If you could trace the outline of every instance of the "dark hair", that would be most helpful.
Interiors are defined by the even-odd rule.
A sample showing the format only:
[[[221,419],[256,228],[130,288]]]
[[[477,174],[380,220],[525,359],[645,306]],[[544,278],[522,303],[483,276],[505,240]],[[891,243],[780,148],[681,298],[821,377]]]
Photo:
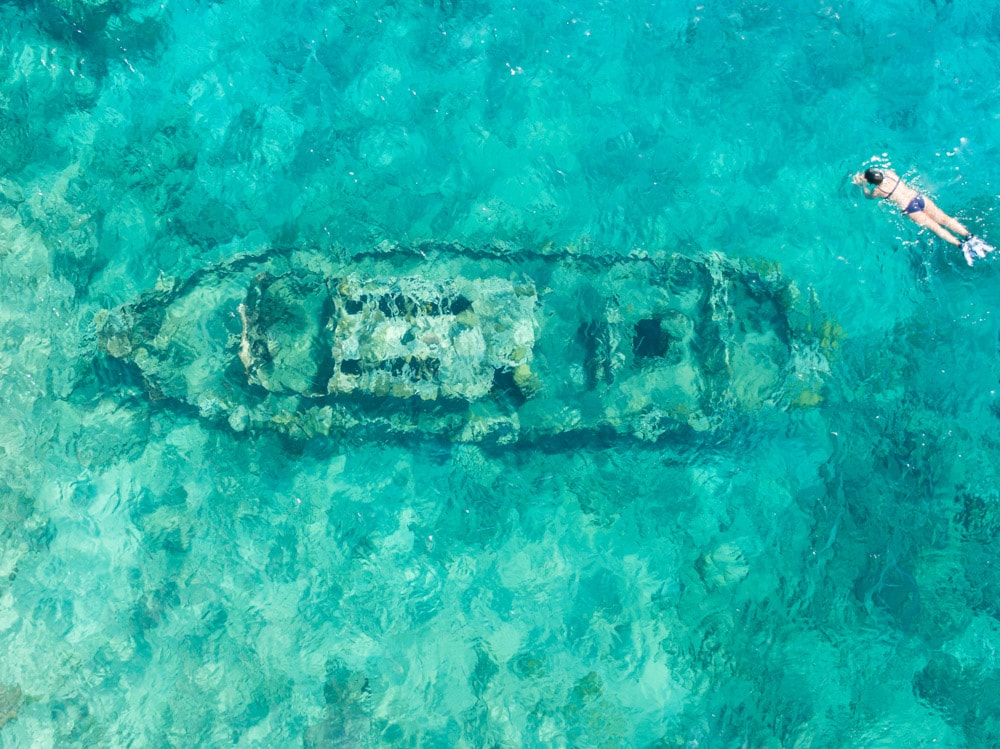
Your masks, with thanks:
[[[869,168],[864,171],[864,176],[868,183],[876,185],[880,185],[883,180],[883,172]]]

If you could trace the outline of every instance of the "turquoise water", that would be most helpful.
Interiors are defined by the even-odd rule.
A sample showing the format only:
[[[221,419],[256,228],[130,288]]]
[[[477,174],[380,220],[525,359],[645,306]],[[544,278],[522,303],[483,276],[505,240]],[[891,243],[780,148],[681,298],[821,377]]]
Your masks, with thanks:
[[[1000,275],[995,257],[968,268],[958,253],[884,206],[865,202],[848,177],[872,157],[888,162],[988,240],[1000,239],[994,215],[1000,191],[1000,5],[990,2],[737,3],[491,4],[447,0],[390,4],[303,1],[153,2],[55,0],[0,8],[0,746],[521,747],[988,747],[1000,744],[1000,479],[997,387]],[[801,289],[813,291],[842,332],[822,403],[813,409],[769,410],[726,440],[647,444],[627,440],[493,448],[412,440],[289,442],[271,434],[236,435],[173,403],[149,399],[138,378],[97,351],[93,315],[153,286],[161,274],[183,276],[236,253],[273,245],[359,248],[429,239],[623,255],[635,250],[721,253],[776,262]]]

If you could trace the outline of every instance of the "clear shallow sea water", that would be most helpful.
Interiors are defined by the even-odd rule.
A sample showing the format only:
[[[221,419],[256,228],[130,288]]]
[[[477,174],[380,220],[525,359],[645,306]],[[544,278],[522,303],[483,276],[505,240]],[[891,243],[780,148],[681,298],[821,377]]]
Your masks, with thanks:
[[[1000,7],[995,3],[664,3],[568,4],[236,2],[57,2],[0,7],[0,746],[619,747],[990,747],[1000,742],[999,404],[1000,258],[966,267],[960,256],[884,206],[864,202],[848,175],[879,156],[995,244],[1000,183]],[[772,260],[844,330],[820,406],[767,413],[721,443],[525,445],[500,450],[420,441],[289,443],[269,434],[235,435],[174,404],[149,400],[139,381],[97,352],[93,315],[153,286],[160,274],[182,276],[239,252],[272,245],[362,248],[430,239],[611,254],[664,250]]]

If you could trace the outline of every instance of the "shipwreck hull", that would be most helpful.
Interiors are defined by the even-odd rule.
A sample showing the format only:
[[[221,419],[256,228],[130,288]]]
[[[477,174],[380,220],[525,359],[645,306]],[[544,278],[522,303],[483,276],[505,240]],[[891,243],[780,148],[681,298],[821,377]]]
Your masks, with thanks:
[[[138,367],[151,397],[182,401],[239,431],[267,427],[298,437],[353,433],[368,437],[416,433],[469,442],[539,439],[583,431],[623,434],[651,441],[676,432],[717,433],[732,421],[763,409],[816,404],[826,370],[829,333],[814,304],[777,272],[713,254],[698,259],[674,254],[609,259],[547,253],[474,251],[454,246],[422,246],[335,257],[307,250],[271,251],[237,257],[181,280],[165,279],[135,302],[101,314],[97,323],[101,349]]]

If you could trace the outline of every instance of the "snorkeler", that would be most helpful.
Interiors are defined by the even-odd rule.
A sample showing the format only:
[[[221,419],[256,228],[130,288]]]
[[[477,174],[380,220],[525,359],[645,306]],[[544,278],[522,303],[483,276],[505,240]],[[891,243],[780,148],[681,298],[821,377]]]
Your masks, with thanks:
[[[964,225],[945,213],[929,198],[910,187],[893,171],[888,169],[882,170],[867,168],[864,173],[856,173],[853,177],[854,184],[861,186],[867,198],[878,198],[890,200],[898,206],[905,215],[922,227],[927,228],[949,243],[961,248],[968,264],[972,265],[975,257],[983,258],[995,248],[975,237]],[[870,190],[866,188],[866,184],[873,186]],[[956,234],[963,238],[958,240]]]

